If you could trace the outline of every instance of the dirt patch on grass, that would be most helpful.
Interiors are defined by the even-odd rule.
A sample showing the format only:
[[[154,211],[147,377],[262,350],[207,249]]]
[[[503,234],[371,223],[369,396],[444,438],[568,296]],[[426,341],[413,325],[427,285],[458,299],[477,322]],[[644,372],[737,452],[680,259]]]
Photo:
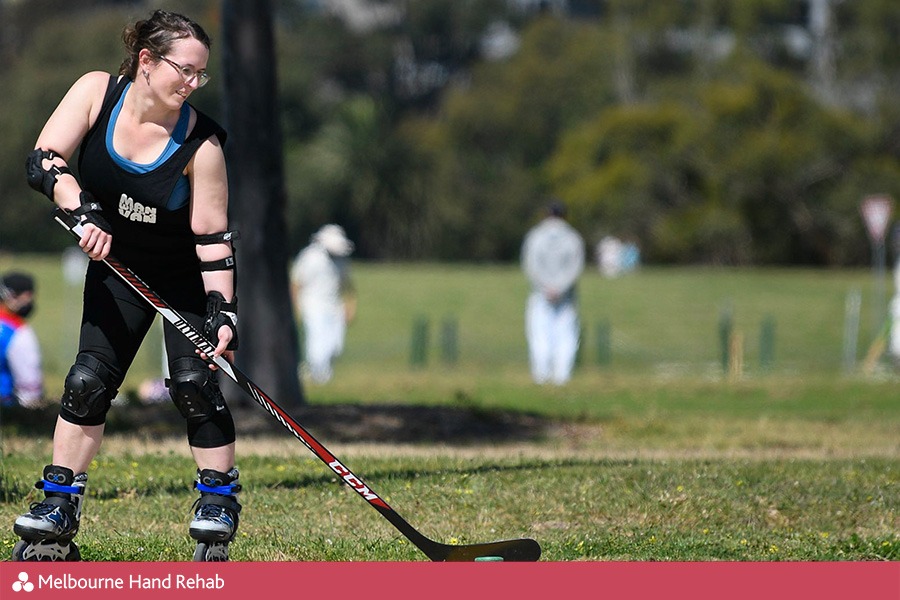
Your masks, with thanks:
[[[555,423],[537,415],[500,411],[450,407],[431,407],[400,405],[363,405],[343,404],[324,406],[307,406],[295,412],[294,417],[301,425],[316,436],[339,442],[440,443],[505,443],[515,441],[531,441],[545,438]],[[278,432],[284,428],[262,410],[250,408],[236,416],[243,434],[250,435]]]
[[[494,444],[543,440],[557,427],[557,423],[537,415],[515,412],[464,407],[431,406],[338,404],[320,406],[308,405],[290,412],[294,419],[318,439],[336,442],[373,443],[399,443]],[[170,403],[151,404],[130,403],[112,408],[108,415],[106,430],[107,434],[130,433],[155,437],[184,436],[185,421]],[[38,411],[16,408],[4,409],[0,417],[0,424],[14,433],[42,435],[52,432],[58,410],[49,407]],[[289,435],[285,428],[261,407],[239,405],[231,407],[239,437]]]
[[[338,456],[391,456],[451,455],[458,457],[507,459],[517,457],[545,460],[698,460],[721,459],[767,460],[791,458],[817,460],[896,456],[899,449],[895,429],[889,428],[873,437],[870,424],[828,424],[804,421],[777,423],[759,420],[690,422],[656,437],[633,437],[634,427],[605,422],[563,422],[533,414],[465,406],[413,406],[397,404],[362,405],[349,403],[332,405],[309,405],[290,412],[300,425]],[[138,454],[158,452],[187,452],[184,420],[169,402],[152,405],[134,404],[113,407],[108,419],[104,444],[105,451],[121,450]],[[294,456],[305,451],[285,428],[259,406],[246,404],[232,407],[238,434],[238,453],[244,455]],[[31,443],[43,448],[51,439],[58,409],[48,408],[36,411],[17,408],[0,410],[4,451],[28,452]]]

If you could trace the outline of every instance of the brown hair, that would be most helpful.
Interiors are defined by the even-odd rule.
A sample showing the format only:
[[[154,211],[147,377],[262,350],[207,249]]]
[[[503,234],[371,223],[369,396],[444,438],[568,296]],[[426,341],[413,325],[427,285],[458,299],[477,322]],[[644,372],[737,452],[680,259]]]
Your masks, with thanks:
[[[162,56],[168,53],[176,40],[193,37],[202,43],[209,49],[211,45],[210,38],[199,24],[180,14],[156,9],[148,19],[140,20],[124,29],[122,38],[126,49],[127,55],[119,69],[119,74],[134,79],[137,73],[138,65],[138,55],[142,49],[147,49],[156,56]]]

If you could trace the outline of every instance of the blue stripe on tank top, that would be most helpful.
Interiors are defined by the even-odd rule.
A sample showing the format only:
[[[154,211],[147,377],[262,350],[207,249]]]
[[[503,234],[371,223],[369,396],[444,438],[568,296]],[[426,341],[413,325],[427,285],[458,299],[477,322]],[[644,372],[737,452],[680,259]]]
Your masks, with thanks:
[[[173,155],[181,146],[185,139],[190,117],[190,109],[187,103],[183,104],[180,112],[179,119],[166,147],[158,158],[154,162],[147,164],[138,163],[124,158],[115,151],[113,144],[113,136],[115,125],[123,104],[125,96],[132,83],[128,82],[111,114],[105,138],[106,148],[115,163],[125,170],[131,173],[146,173],[151,172]],[[182,174],[175,186],[166,204],[167,210],[176,210],[186,205],[190,197],[190,185],[188,177]]]

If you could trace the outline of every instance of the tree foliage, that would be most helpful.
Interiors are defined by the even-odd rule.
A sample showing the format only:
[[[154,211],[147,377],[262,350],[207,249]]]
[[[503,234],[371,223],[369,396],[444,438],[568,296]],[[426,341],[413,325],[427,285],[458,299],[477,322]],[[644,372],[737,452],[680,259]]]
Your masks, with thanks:
[[[670,263],[847,265],[868,261],[868,244],[858,202],[871,192],[900,196],[900,109],[895,101],[900,83],[900,10],[892,0],[829,3],[828,27],[816,26],[808,0],[681,0],[677,2],[590,0],[569,3],[571,13],[530,12],[503,1],[398,0],[374,4],[400,7],[402,18],[367,28],[351,28],[316,2],[278,2],[276,24],[280,116],[283,128],[289,250],[294,253],[324,222],[341,222],[358,245],[358,257],[381,259],[514,260],[523,234],[548,195],[555,195],[572,204],[574,222],[591,243],[609,233],[634,238],[649,260]],[[118,67],[118,37],[123,23],[150,10],[143,2],[109,3],[99,11],[96,2],[75,1],[37,21],[18,4],[3,7],[4,20],[22,27],[0,26],[0,81],[6,90],[0,120],[7,143],[0,149],[0,244],[15,249],[52,249],[55,237],[33,234],[49,227],[21,176],[21,161],[49,112],[81,70]],[[214,33],[220,20],[218,2],[194,0],[171,5],[204,21]],[[508,54],[488,59],[483,49],[487,33],[513,31]],[[196,100],[213,116],[221,115],[221,90],[209,85]]]
[[[649,259],[668,262],[688,260],[732,264],[792,262],[830,264],[861,260],[862,253],[851,252],[859,233],[856,209],[857,197],[842,201],[836,190],[846,191],[856,172],[868,159],[875,132],[863,121],[843,112],[829,111],[815,103],[796,80],[759,62],[732,67],[726,74],[693,87],[682,87],[678,94],[633,106],[613,106],[563,137],[556,152],[547,163],[547,172],[555,190],[571,201],[581,222],[592,224],[594,236],[617,232],[641,241]],[[891,176],[881,176],[879,183],[896,192]]]

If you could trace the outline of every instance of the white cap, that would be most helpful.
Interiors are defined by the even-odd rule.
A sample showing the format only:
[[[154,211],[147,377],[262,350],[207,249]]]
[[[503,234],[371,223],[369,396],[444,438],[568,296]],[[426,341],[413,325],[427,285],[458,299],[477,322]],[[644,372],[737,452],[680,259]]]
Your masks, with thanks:
[[[313,241],[320,244],[331,254],[337,256],[347,256],[351,254],[354,249],[354,244],[347,238],[344,230],[341,226],[334,224],[327,224],[320,229],[313,237]]]

